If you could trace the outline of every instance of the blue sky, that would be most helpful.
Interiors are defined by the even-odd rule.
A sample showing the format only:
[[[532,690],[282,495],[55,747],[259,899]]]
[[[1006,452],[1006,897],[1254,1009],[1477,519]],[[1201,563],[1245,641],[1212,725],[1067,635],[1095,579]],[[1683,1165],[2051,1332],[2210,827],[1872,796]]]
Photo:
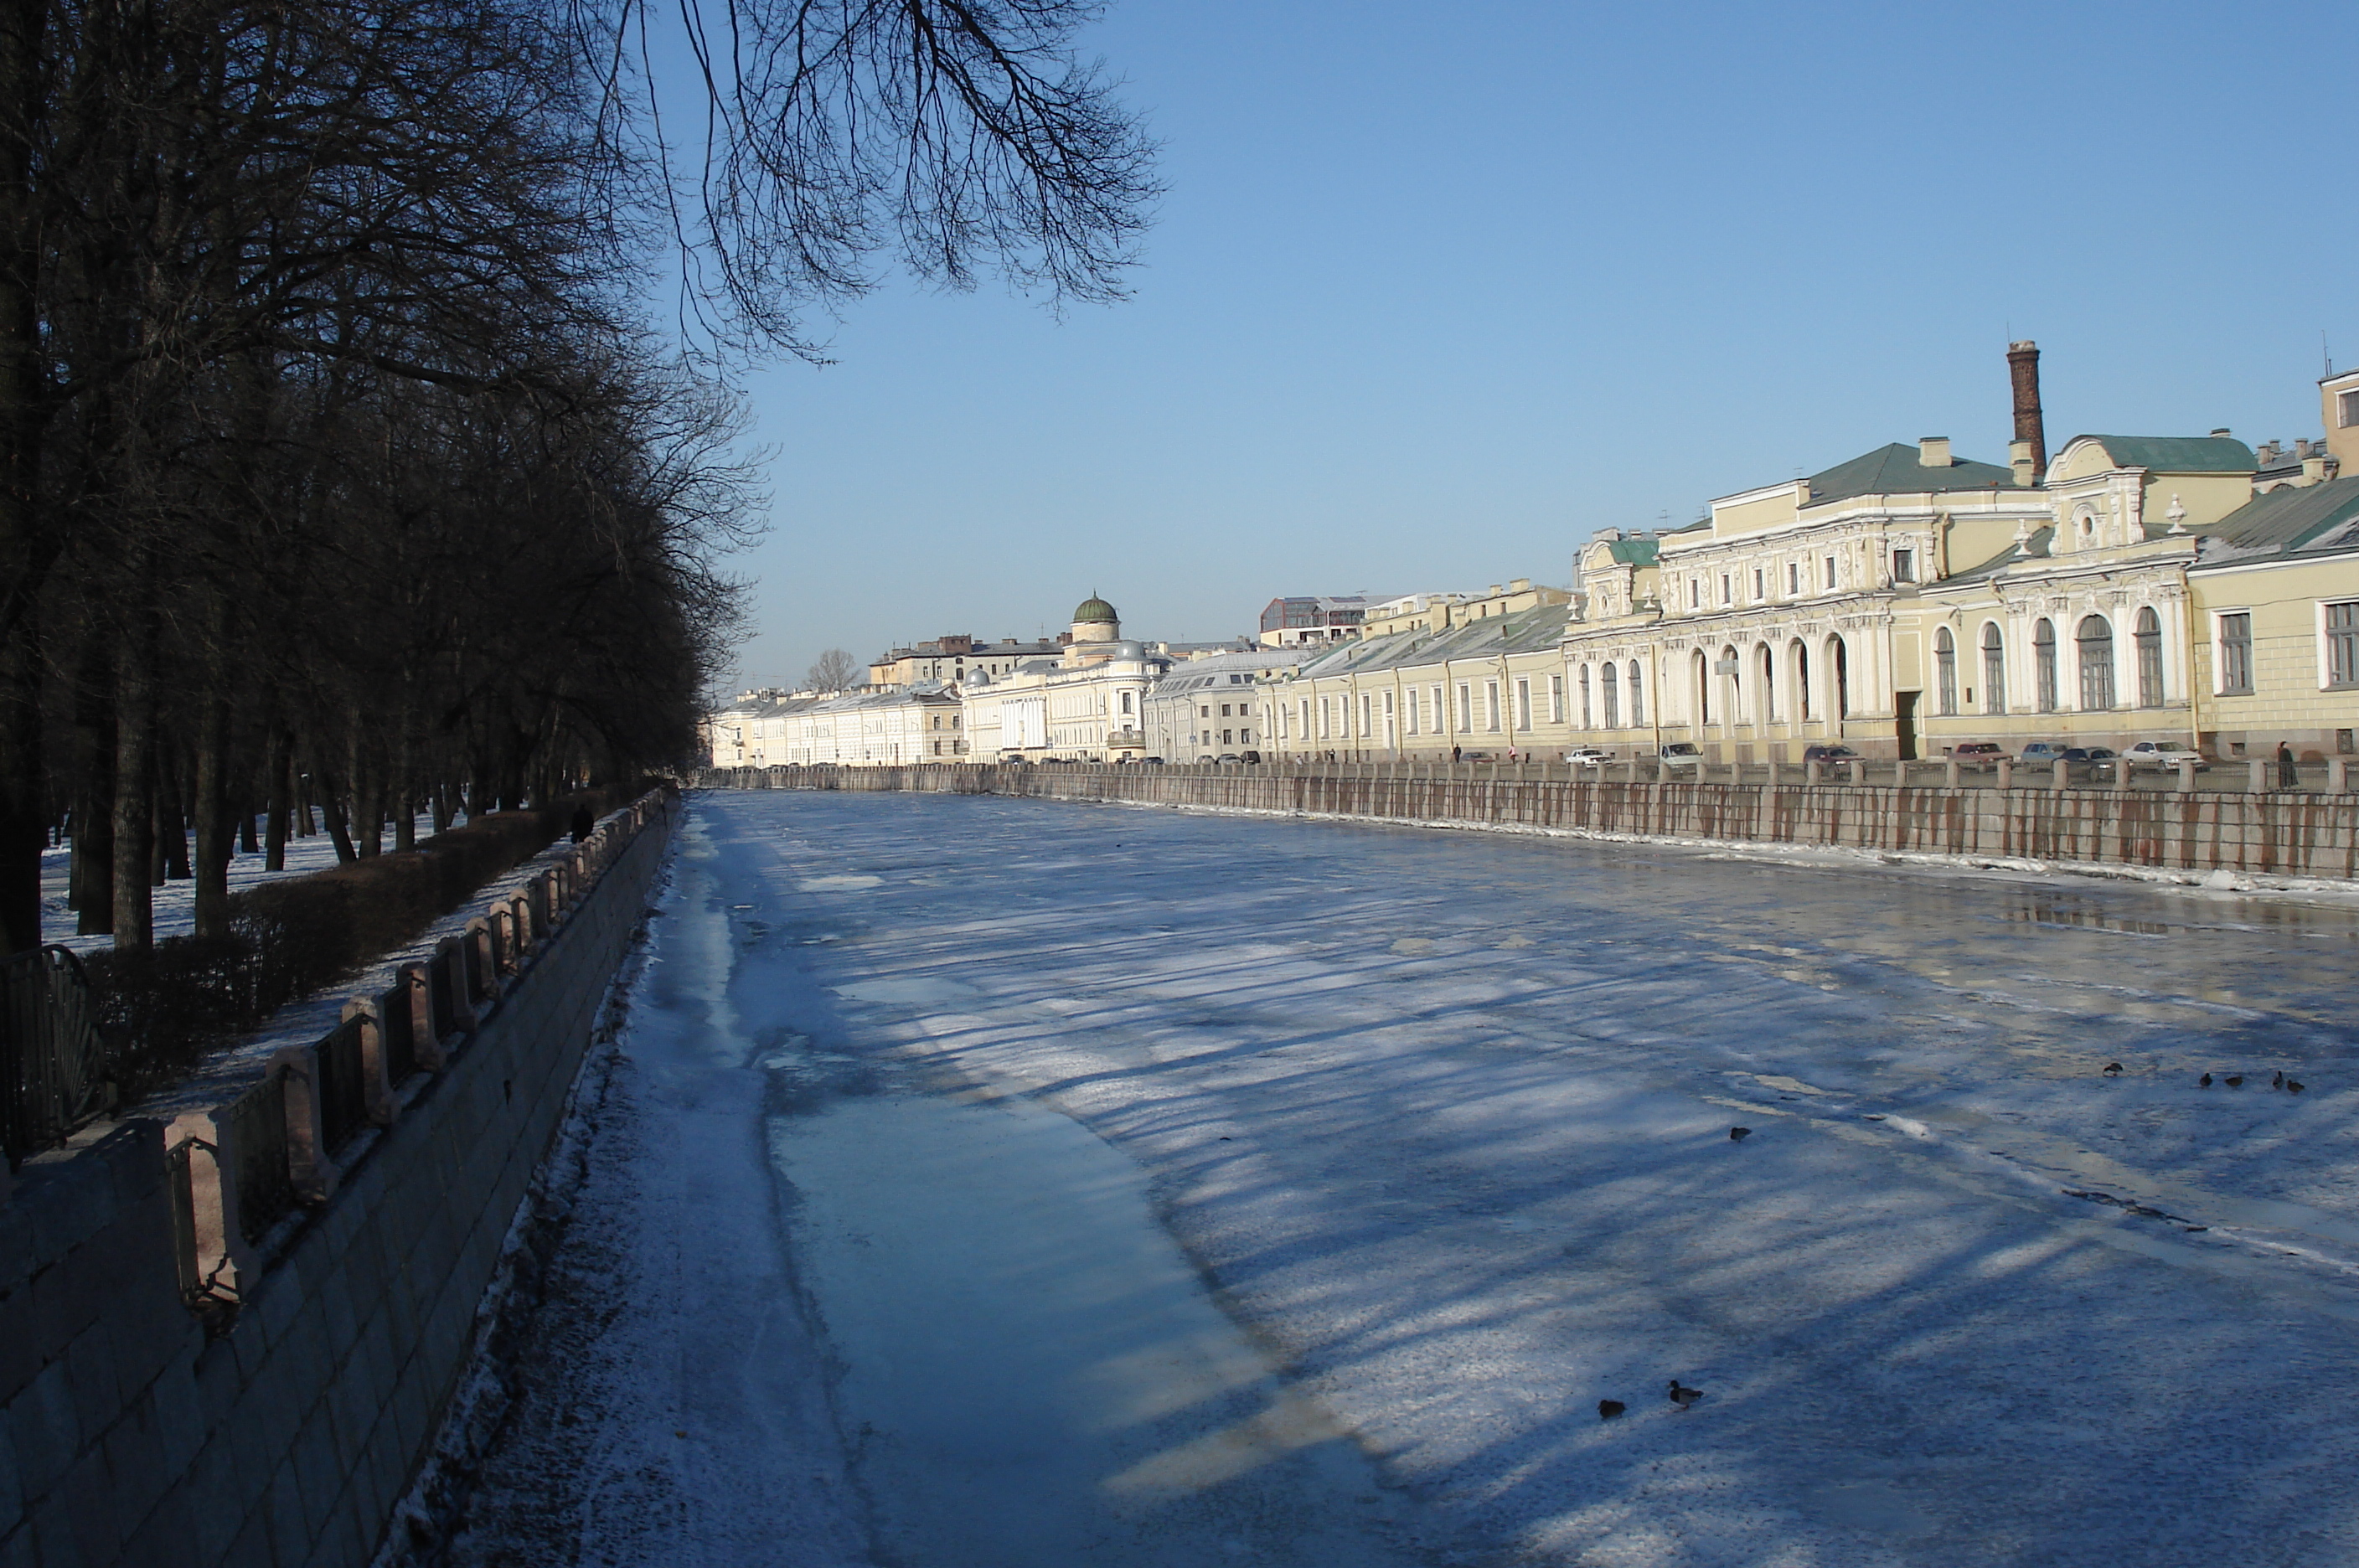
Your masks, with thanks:
[[[887,285],[830,327],[832,365],[777,365],[749,378],[757,440],[774,448],[772,534],[735,564],[760,583],[742,681],[790,685],[825,647],[858,654],[946,632],[1035,636],[1093,590],[1115,602],[1132,636],[1206,639],[1246,632],[1278,593],[1473,589],[1516,575],[1563,583],[1575,545],[1597,528],[1690,521],[1712,496],[1820,469],[1883,442],[1946,433],[1962,455],[2003,463],[2010,430],[2004,352],[2010,333],[2041,343],[2050,447],[2075,432],[2199,433],[2224,424],[2249,440],[2317,435],[2321,331],[2343,365],[2359,364],[2359,213],[2349,174],[2359,6],[2318,5],[1624,5],[1121,0],[1090,34],[1165,145],[1166,196],[1129,302],[1053,314],[990,285],[962,296]]]

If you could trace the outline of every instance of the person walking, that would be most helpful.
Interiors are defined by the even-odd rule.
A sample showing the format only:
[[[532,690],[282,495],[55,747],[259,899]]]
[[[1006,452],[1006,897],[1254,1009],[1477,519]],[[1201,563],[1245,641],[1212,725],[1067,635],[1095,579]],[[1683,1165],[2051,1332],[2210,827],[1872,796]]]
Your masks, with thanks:
[[[2281,789],[2291,790],[2299,788],[2299,774],[2294,756],[2288,742],[2281,740],[2277,752],[2277,760],[2279,786]]]

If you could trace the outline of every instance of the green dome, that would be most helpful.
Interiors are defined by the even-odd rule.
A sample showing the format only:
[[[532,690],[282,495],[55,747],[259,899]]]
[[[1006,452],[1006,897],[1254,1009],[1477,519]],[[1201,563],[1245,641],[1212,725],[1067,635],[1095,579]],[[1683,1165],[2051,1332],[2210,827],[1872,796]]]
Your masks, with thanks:
[[[1093,596],[1078,604],[1071,619],[1074,625],[1088,624],[1119,625],[1118,614],[1113,605],[1100,598]]]

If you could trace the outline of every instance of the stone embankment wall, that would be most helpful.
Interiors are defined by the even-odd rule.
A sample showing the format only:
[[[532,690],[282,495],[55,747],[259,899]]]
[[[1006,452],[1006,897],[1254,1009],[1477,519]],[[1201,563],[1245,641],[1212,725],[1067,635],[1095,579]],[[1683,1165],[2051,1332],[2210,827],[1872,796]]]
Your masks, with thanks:
[[[0,1568],[361,1566],[375,1553],[472,1351],[477,1308],[537,1165],[551,1143],[603,997],[626,951],[667,844],[674,801],[658,794],[618,815],[570,857],[529,933],[451,1034],[427,1045],[374,1128],[337,1161],[332,1186],[244,1247],[240,1267],[193,1288],[188,1259],[201,1253],[204,1151],[153,1120],[128,1120],[87,1149],[25,1167],[0,1209]]]
[[[942,791],[1190,806],[1393,821],[1506,824],[1669,839],[1821,846],[1990,859],[2081,862],[2203,874],[2212,871],[2342,879],[2359,877],[2359,794],[2029,787],[1879,786],[1795,781],[1773,783],[1627,781],[1573,776],[1566,765],[1366,764],[1160,767],[976,765],[711,770],[703,781],[726,787]]]

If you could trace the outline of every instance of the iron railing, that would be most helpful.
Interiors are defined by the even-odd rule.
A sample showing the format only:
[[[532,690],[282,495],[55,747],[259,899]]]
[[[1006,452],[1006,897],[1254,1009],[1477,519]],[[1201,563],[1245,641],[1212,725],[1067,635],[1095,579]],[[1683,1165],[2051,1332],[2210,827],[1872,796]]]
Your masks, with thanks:
[[[115,1090],[109,1075],[110,1057],[99,1030],[90,986],[79,959],[68,949],[51,943],[0,959],[0,1140],[12,1168],[35,1152],[58,1146],[114,1104]]]

